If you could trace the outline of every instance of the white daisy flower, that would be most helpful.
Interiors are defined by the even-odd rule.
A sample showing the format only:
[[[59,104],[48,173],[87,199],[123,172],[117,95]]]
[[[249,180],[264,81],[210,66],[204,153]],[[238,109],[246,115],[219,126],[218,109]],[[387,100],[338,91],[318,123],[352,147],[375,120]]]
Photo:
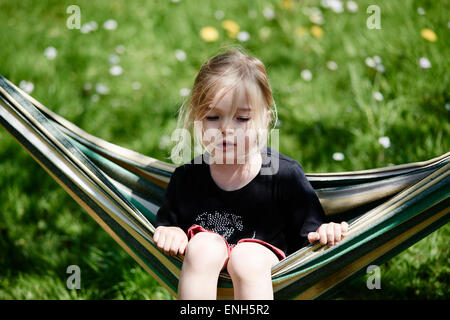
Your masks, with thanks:
[[[108,59],[109,63],[114,65],[119,63],[120,61],[120,57],[115,54],[111,54]]]
[[[343,4],[341,0],[328,0],[328,5],[331,10],[337,13],[342,13],[344,10]]]
[[[358,11],[358,4],[356,2],[352,1],[347,1],[346,6],[348,11],[353,13]]]
[[[87,23],[90,27],[91,31],[94,31],[98,29],[98,23],[95,21],[91,21]]]
[[[337,161],[341,161],[344,160],[345,157],[343,153],[339,152],[334,152],[332,156],[333,160]]]
[[[382,73],[385,71],[385,67],[381,64],[379,64],[375,66],[376,70]]]
[[[303,80],[307,81],[311,81],[313,76],[310,70],[306,69],[305,69],[303,70],[302,70],[300,75]]]
[[[426,69],[431,68],[431,65],[432,67],[430,60],[425,57],[421,57],[419,60],[419,64],[422,69]]]
[[[119,54],[123,54],[126,50],[126,48],[122,45],[118,45],[117,47],[116,45],[115,51]]]
[[[322,15],[322,11],[317,7],[303,7],[302,9],[302,13],[305,15],[309,16],[314,14],[318,15]]]
[[[258,34],[262,41],[263,40],[265,42],[268,40],[271,34],[271,29],[268,27],[262,27],[259,31],[259,33]]]
[[[96,91],[98,94],[105,95],[109,93],[110,91],[110,89],[105,85],[101,83],[97,83],[96,86]]]
[[[91,31],[92,31],[89,26],[88,24],[85,24],[81,26],[80,31],[81,33],[86,34],[90,32]]]
[[[190,89],[188,88],[181,88],[179,92],[180,96],[185,97],[189,95],[190,93]]]
[[[266,7],[265,9],[264,7],[263,13],[264,17],[268,20],[271,20],[275,18],[275,13],[273,9],[268,7]]]
[[[324,19],[320,11],[318,12],[320,13],[311,13],[313,14],[309,15],[309,19],[312,23],[316,24],[321,25],[325,23]]]
[[[418,7],[417,11],[419,15],[425,15],[426,13],[426,12],[422,7]]]
[[[309,15],[313,14],[322,15],[322,12],[320,8],[313,6],[314,7],[310,7],[304,6],[306,7],[302,7],[302,13],[309,16]]]
[[[385,71],[385,67],[382,65],[382,61],[381,57],[377,56],[372,56],[374,57],[368,57],[365,59],[365,63],[368,67],[373,68],[374,68],[379,72],[383,73]]]
[[[329,5],[328,0],[321,0],[321,2],[320,2],[322,7],[327,8],[329,8]]]
[[[25,80],[21,80],[23,81],[20,81],[19,86],[22,90],[29,94],[34,90],[34,84],[31,82]]]
[[[385,136],[378,138],[378,142],[385,148],[389,148],[391,145],[390,138],[386,136]]]
[[[381,94],[383,93],[376,91],[378,92],[374,92],[373,94],[373,98],[377,101],[383,101],[384,99],[383,95]]]
[[[52,60],[56,58],[57,54],[57,49],[51,46],[49,47],[47,47],[44,51],[44,55],[47,59]]]
[[[132,88],[135,90],[139,90],[141,87],[141,83],[137,81],[136,81],[132,83]]]
[[[98,29],[98,26],[97,22],[93,21],[91,21],[86,23],[81,26],[80,31],[81,33],[86,34],[92,31],[94,31]]]
[[[381,64],[382,62],[382,61],[381,57],[380,57],[376,55],[376,56],[373,57],[373,59],[376,65],[377,64]]]
[[[175,51],[175,56],[178,61],[185,61],[186,59],[186,53],[182,50],[179,49]]]
[[[368,57],[365,59],[365,63],[368,67],[375,68],[376,64],[373,58],[372,57]]]
[[[103,27],[104,29],[109,30],[115,30],[117,28],[118,24],[116,20],[112,19],[108,19],[108,20],[104,22]]]
[[[111,67],[109,71],[111,75],[116,76],[121,75],[123,71],[122,67],[118,65],[115,65]]]
[[[238,33],[237,38],[239,41],[244,42],[248,41],[250,38],[250,34],[246,31],[242,31]]]
[[[338,69],[338,66],[336,62],[334,61],[328,61],[326,64],[327,68],[330,70],[334,71]]]
[[[88,82],[84,84],[83,89],[84,91],[89,92],[92,90],[92,84],[89,82]]]
[[[341,0],[322,0],[321,2],[321,6],[325,8],[328,8],[332,10],[337,13],[340,13],[344,11],[344,9],[343,4]]]
[[[221,10],[217,10],[215,13],[215,18],[219,20],[222,20],[223,19],[225,15],[223,11]]]
[[[101,97],[97,94],[93,94],[91,97],[91,100],[94,102],[98,102],[100,98]]]

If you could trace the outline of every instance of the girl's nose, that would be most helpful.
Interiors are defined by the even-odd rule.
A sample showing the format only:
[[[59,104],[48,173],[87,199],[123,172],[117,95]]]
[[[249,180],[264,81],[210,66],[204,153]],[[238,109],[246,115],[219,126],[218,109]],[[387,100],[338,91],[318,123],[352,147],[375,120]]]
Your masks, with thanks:
[[[224,136],[228,133],[232,134],[234,129],[232,125],[232,121],[228,119],[224,119],[221,124],[221,131]]]

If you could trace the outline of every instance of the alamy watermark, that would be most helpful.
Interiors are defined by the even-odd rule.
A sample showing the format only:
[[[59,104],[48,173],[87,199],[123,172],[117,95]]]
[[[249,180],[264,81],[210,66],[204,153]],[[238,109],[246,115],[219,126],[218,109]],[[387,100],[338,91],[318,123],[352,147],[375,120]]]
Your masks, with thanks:
[[[377,5],[371,5],[367,7],[366,13],[371,14],[367,19],[366,21],[366,25],[368,29],[381,29],[381,10],[379,6]]]
[[[66,281],[66,285],[69,290],[77,289],[77,290],[81,289],[81,270],[79,266],[77,265],[69,265],[66,270],[66,273],[71,275],[69,276],[68,276]]]
[[[81,27],[81,11],[79,6],[77,5],[71,5],[67,7],[66,12],[69,16],[66,21],[66,25],[68,29],[80,29]]]
[[[379,266],[375,265],[369,265],[366,270],[366,274],[370,274],[366,282],[366,285],[369,290],[377,289],[381,289],[381,272]]]

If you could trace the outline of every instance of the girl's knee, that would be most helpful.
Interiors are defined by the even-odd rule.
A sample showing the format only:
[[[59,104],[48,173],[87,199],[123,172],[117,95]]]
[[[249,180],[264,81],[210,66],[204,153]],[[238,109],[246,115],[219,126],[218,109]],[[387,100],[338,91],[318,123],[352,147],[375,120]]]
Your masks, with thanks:
[[[184,262],[197,269],[206,269],[222,267],[228,255],[227,248],[225,242],[218,234],[207,232],[200,232],[193,236],[189,241],[186,250]]]
[[[259,244],[255,243],[244,242],[237,245],[231,252],[230,258],[227,265],[227,270],[231,277],[237,280],[245,280],[258,279],[264,276],[270,276],[272,266],[279,261],[275,254],[267,248]]]

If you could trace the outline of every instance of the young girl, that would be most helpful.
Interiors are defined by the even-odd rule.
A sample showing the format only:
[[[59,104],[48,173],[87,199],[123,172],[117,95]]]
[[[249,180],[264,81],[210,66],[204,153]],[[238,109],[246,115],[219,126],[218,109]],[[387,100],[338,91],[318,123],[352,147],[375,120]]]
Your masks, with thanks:
[[[274,103],[265,68],[262,62],[256,58],[248,56],[242,49],[233,49],[213,57],[202,66],[196,78],[188,104],[183,105],[179,118],[185,128],[193,129],[195,141],[207,151],[176,168],[166,189],[164,201],[157,214],[154,241],[158,248],[170,255],[185,254],[179,281],[178,294],[179,299],[216,299],[219,273],[226,270],[232,278],[235,299],[273,299],[271,268],[289,254],[312,242],[319,240],[321,244],[333,245],[341,240],[347,229],[346,222],[324,224],[325,218],[323,209],[299,162],[270,148],[266,144]],[[180,150],[179,144],[173,150]]]

